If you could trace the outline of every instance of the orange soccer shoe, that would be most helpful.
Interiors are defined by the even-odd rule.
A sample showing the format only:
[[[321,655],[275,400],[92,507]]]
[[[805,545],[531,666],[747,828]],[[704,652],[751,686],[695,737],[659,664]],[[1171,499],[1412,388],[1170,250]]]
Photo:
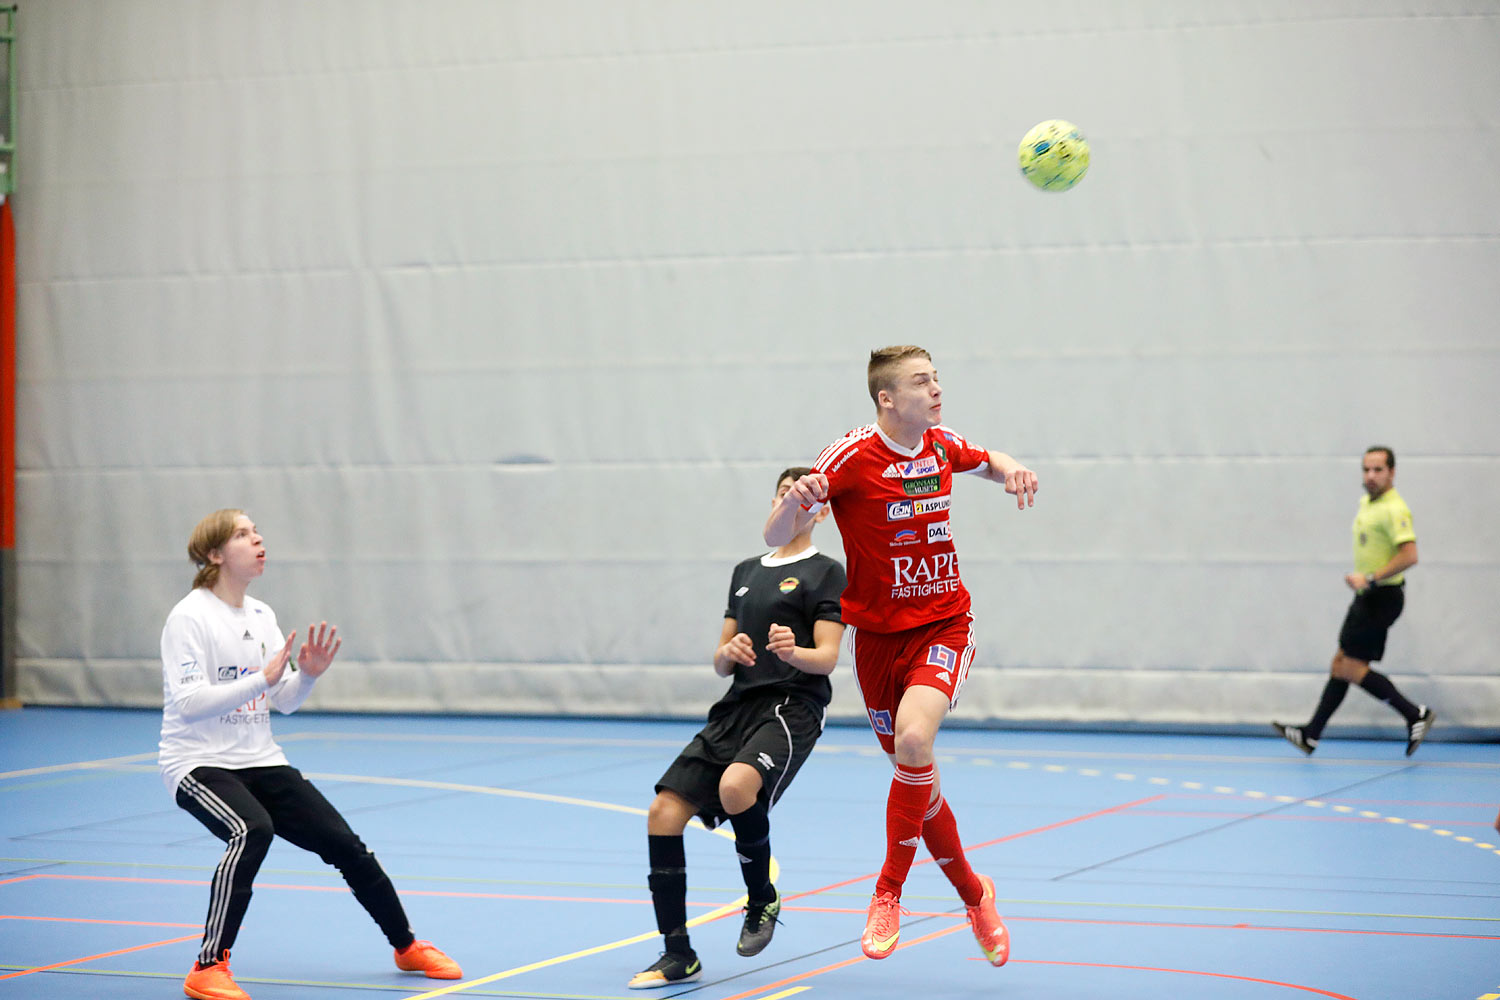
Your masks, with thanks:
[[[978,875],[984,890],[981,900],[976,906],[966,907],[967,919],[986,959],[994,966],[1003,966],[1009,958],[1010,946],[1008,931],[997,912],[995,904],[995,887],[992,879],[986,875]]]
[[[893,893],[877,891],[869,905],[866,927],[861,939],[862,952],[870,959],[884,959],[895,949],[900,935],[900,901]]]
[[[249,996],[233,981],[228,962],[229,954],[226,950],[221,961],[205,967],[196,961],[184,981],[183,988],[185,995],[196,1000],[250,1000]]]
[[[440,979],[458,979],[462,977],[462,971],[458,964],[428,941],[418,940],[403,949],[394,951],[394,958],[397,968],[403,971],[422,972],[429,978]]]

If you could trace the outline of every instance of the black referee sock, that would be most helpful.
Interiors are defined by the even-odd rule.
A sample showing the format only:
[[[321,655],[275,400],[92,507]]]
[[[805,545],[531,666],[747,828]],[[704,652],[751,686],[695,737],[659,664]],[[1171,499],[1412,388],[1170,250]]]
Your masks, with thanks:
[[[770,864],[771,850],[769,839],[770,830],[767,803],[757,798],[750,808],[729,818],[736,835],[736,847],[749,900],[753,902],[768,903],[775,899],[775,891],[770,879]]]
[[[1388,677],[1377,671],[1370,669],[1360,683],[1365,690],[1378,699],[1385,702],[1403,716],[1408,725],[1416,722],[1420,715],[1418,708],[1402,696]]]
[[[684,841],[682,835],[670,836],[648,835],[648,851],[650,870],[648,878],[658,929],[664,935],[667,951],[678,954],[693,954],[686,928],[686,874]]]
[[[1348,690],[1349,682],[1335,677],[1330,677],[1326,684],[1312,719],[1303,728],[1303,733],[1306,738],[1313,740],[1320,739],[1324,728],[1342,702]]]

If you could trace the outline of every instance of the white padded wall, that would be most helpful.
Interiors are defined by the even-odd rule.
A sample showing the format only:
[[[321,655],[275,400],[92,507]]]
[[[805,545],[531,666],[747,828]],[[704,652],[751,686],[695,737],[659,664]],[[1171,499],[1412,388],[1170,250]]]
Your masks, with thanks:
[[[1487,0],[992,4],[853,0],[745,4],[654,0],[287,0],[277,3],[58,0],[24,8],[21,24],[19,573],[22,694],[30,701],[153,704],[159,699],[158,628],[192,576],[183,548],[196,518],[220,506],[248,507],[267,536],[272,568],[257,590],[289,624],[335,619],[349,641],[310,704],[330,708],[698,715],[723,685],[707,667],[733,562],[756,551],[774,475],[871,416],[862,363],[871,346],[917,341],[934,351],[953,427],[1032,464],[1044,483],[1037,508],[1019,514],[997,488],[960,481],[954,523],[981,626],[964,718],[1113,724],[1248,725],[1309,710],[1335,642],[1363,447],[1392,444],[1422,548],[1386,668],[1458,726],[1500,727],[1492,596],[1500,586],[1496,388],[1500,386],[1500,12]],[[1015,172],[1015,144],[1030,124],[1054,116],[1078,121],[1093,142],[1093,172],[1069,194],[1036,193]],[[1384,707],[1352,697],[1340,722],[1391,725]],[[861,715],[852,683],[840,672],[838,713]]]

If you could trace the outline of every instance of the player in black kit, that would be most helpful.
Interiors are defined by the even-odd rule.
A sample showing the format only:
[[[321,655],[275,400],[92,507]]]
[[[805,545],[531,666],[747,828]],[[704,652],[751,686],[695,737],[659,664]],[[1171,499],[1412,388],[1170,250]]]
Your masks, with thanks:
[[[843,631],[839,600],[846,581],[841,563],[818,552],[811,542],[812,529],[826,514],[826,509],[805,531],[777,550],[742,561],[733,571],[723,629],[713,662],[716,674],[734,677],[730,689],[709,711],[707,722],[658,781],[648,817],[649,884],[665,950],[658,961],[629,980],[631,989],[645,989],[698,980],[702,965],[691,946],[686,925],[686,876],[683,831],[695,813],[711,829],[726,818],[732,823],[748,899],[737,951],[744,956],[756,955],[770,942],[781,903],[770,877],[769,813],[810,753],[822,730]],[[809,469],[792,467],[778,475],[776,499],[780,498]]]

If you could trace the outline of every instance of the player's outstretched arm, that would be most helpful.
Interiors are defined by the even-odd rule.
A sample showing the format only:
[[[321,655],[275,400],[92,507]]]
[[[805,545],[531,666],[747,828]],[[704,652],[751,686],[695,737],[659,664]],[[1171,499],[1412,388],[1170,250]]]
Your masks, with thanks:
[[[806,673],[825,675],[831,674],[837,665],[838,655],[844,627],[841,623],[827,620],[816,620],[814,624],[813,647],[797,647],[792,629],[776,624],[770,625],[767,648],[786,663]]]
[[[1038,479],[1035,473],[1006,453],[990,451],[988,476],[992,479],[1003,484],[1006,492],[1016,496],[1018,509],[1034,506],[1036,494],[1039,488]]]
[[[828,495],[828,478],[821,473],[813,472],[799,478],[775,505],[764,529],[763,536],[766,543],[777,548],[786,544],[809,527],[816,516],[816,512],[805,509],[825,502]]]
[[[713,663],[716,674],[726,678],[734,673],[736,665],[753,666],[757,660],[750,637],[738,629],[737,619],[726,617],[719,642],[713,659]]]

